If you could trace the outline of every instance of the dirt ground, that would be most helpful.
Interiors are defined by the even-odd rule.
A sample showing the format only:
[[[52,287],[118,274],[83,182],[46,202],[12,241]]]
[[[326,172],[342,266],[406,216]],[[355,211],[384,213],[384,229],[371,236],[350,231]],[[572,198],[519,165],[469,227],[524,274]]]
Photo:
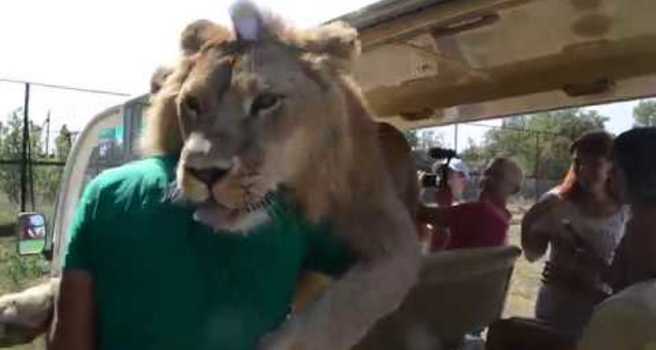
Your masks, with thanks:
[[[515,316],[530,317],[534,317],[534,307],[540,282],[540,276],[544,263],[544,259],[530,264],[522,254],[517,260],[511,281],[511,285],[507,299],[504,312],[504,317]],[[520,225],[521,219],[532,203],[523,201],[514,203],[509,207],[513,215],[513,224],[510,228],[509,235],[510,244],[520,246]]]

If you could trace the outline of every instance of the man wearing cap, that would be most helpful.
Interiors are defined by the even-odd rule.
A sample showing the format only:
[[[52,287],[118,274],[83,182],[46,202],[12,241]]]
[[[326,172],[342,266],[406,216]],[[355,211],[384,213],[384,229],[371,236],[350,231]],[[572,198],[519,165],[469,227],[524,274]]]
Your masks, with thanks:
[[[446,175],[446,179],[445,186],[440,186],[436,192],[434,200],[440,207],[454,205],[461,202],[467,184],[470,178],[469,173],[469,169],[463,161],[459,159],[454,159],[447,163],[449,164],[439,163],[435,163],[433,172],[442,175],[445,171]],[[444,171],[444,167],[448,168]]]
[[[419,220],[427,222],[441,228],[448,228],[450,236],[445,246],[446,249],[455,249],[500,246],[506,243],[511,214],[506,207],[508,198],[519,191],[523,176],[522,171],[516,163],[506,158],[495,158],[485,171],[481,183],[481,193],[477,201],[457,205],[449,207],[431,207],[421,204],[418,215]],[[442,247],[433,245],[434,250]]]

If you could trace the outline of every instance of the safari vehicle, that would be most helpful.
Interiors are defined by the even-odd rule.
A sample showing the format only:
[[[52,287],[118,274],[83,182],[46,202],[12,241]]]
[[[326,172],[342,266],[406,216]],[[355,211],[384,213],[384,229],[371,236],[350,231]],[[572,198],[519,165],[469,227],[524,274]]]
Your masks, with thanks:
[[[359,29],[363,53],[356,65],[356,76],[378,117],[402,130],[458,123],[575,106],[580,106],[647,97],[656,95],[656,27],[653,20],[656,4],[653,0],[384,0],[339,18]],[[52,261],[52,275],[60,274],[63,252],[68,240],[66,232],[85,184],[102,170],[119,165],[136,158],[136,138],[143,123],[143,112],[148,104],[148,96],[144,95],[108,109],[92,119],[78,137],[66,164],[54,216],[49,224],[43,249],[21,249],[24,254],[43,253]],[[432,264],[448,264],[457,261],[462,271],[461,259],[470,259],[473,263],[460,276],[450,280],[437,276],[440,270],[427,268],[423,274],[433,276],[435,283],[473,283],[490,283],[483,290],[490,297],[489,314],[480,312],[468,325],[478,322],[482,325],[501,314],[508,278],[519,249],[509,248],[481,254],[501,263],[487,264],[468,256],[428,257],[437,261]],[[498,278],[485,282],[473,272],[484,265],[497,268]],[[452,306],[446,309],[436,306],[423,309],[440,310],[442,318],[454,317],[463,310]],[[406,315],[423,312],[412,305]],[[477,300],[477,296],[467,295],[468,300]]]

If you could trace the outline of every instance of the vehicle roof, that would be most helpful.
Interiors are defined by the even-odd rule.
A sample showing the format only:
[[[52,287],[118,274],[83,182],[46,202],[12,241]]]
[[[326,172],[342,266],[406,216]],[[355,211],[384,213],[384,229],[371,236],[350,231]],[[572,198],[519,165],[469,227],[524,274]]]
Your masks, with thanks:
[[[403,130],[495,118],[540,111],[656,96],[656,27],[652,18],[656,10],[656,0],[579,0],[561,1],[527,0],[383,0],[329,21],[345,21],[357,28],[362,42],[362,54],[355,64],[354,73],[377,117]]]
[[[653,21],[656,2],[651,0],[618,1],[614,0],[581,0],[559,1],[524,0],[383,0],[335,19],[348,22],[359,30],[363,50],[355,68],[355,74],[373,108],[380,117],[403,129],[485,119],[537,111],[631,99],[656,95],[656,26]]]

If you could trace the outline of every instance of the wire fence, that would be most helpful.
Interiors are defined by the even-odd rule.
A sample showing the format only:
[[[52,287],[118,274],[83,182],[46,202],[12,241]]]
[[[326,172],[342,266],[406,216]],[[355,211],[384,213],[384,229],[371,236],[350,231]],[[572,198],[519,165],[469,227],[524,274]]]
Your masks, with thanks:
[[[96,114],[110,106],[122,102],[127,94],[99,90],[0,78],[0,235],[8,234],[18,212],[37,211],[45,213],[49,220],[53,213],[58,190],[67,156],[75,141],[79,130]]]
[[[91,117],[108,107],[123,103],[127,94],[100,90],[21,81],[0,78],[0,119],[4,113],[5,118],[0,120],[0,213],[33,210],[49,212],[53,206],[67,154],[75,140],[77,133]],[[566,168],[554,170],[553,161],[548,155],[548,149],[561,135],[545,130],[530,130],[497,121],[459,124],[422,130],[418,132],[418,139],[415,146],[419,168],[433,162],[421,157],[422,152],[429,147],[440,145],[455,149],[463,158],[471,170],[472,179],[466,191],[466,197],[471,198],[477,196],[480,175],[495,156],[506,156],[516,160],[524,170],[525,178],[520,193],[521,198],[536,200],[544,193],[558,184]],[[497,137],[514,134],[519,141],[516,147],[498,152],[492,151],[487,143],[490,133],[496,133]],[[126,125],[127,133],[139,129]],[[545,167],[553,170],[545,173]]]
[[[532,201],[536,201],[545,193],[558,185],[567,168],[550,171],[550,175],[545,170],[545,166],[551,166],[552,159],[548,159],[546,148],[550,146],[557,139],[562,136],[546,130],[533,130],[508,126],[499,120],[486,123],[479,122],[458,124],[432,128],[417,131],[416,138],[415,154],[419,167],[428,172],[434,161],[426,156],[429,147],[444,147],[456,150],[470,170],[470,179],[464,194],[465,200],[476,199],[480,191],[479,185],[482,174],[494,157],[503,156],[515,160],[523,170],[525,177],[518,195],[524,199]],[[498,150],[485,143],[490,137],[490,132],[494,132],[496,138],[508,139],[510,135],[521,141],[512,147]]]

